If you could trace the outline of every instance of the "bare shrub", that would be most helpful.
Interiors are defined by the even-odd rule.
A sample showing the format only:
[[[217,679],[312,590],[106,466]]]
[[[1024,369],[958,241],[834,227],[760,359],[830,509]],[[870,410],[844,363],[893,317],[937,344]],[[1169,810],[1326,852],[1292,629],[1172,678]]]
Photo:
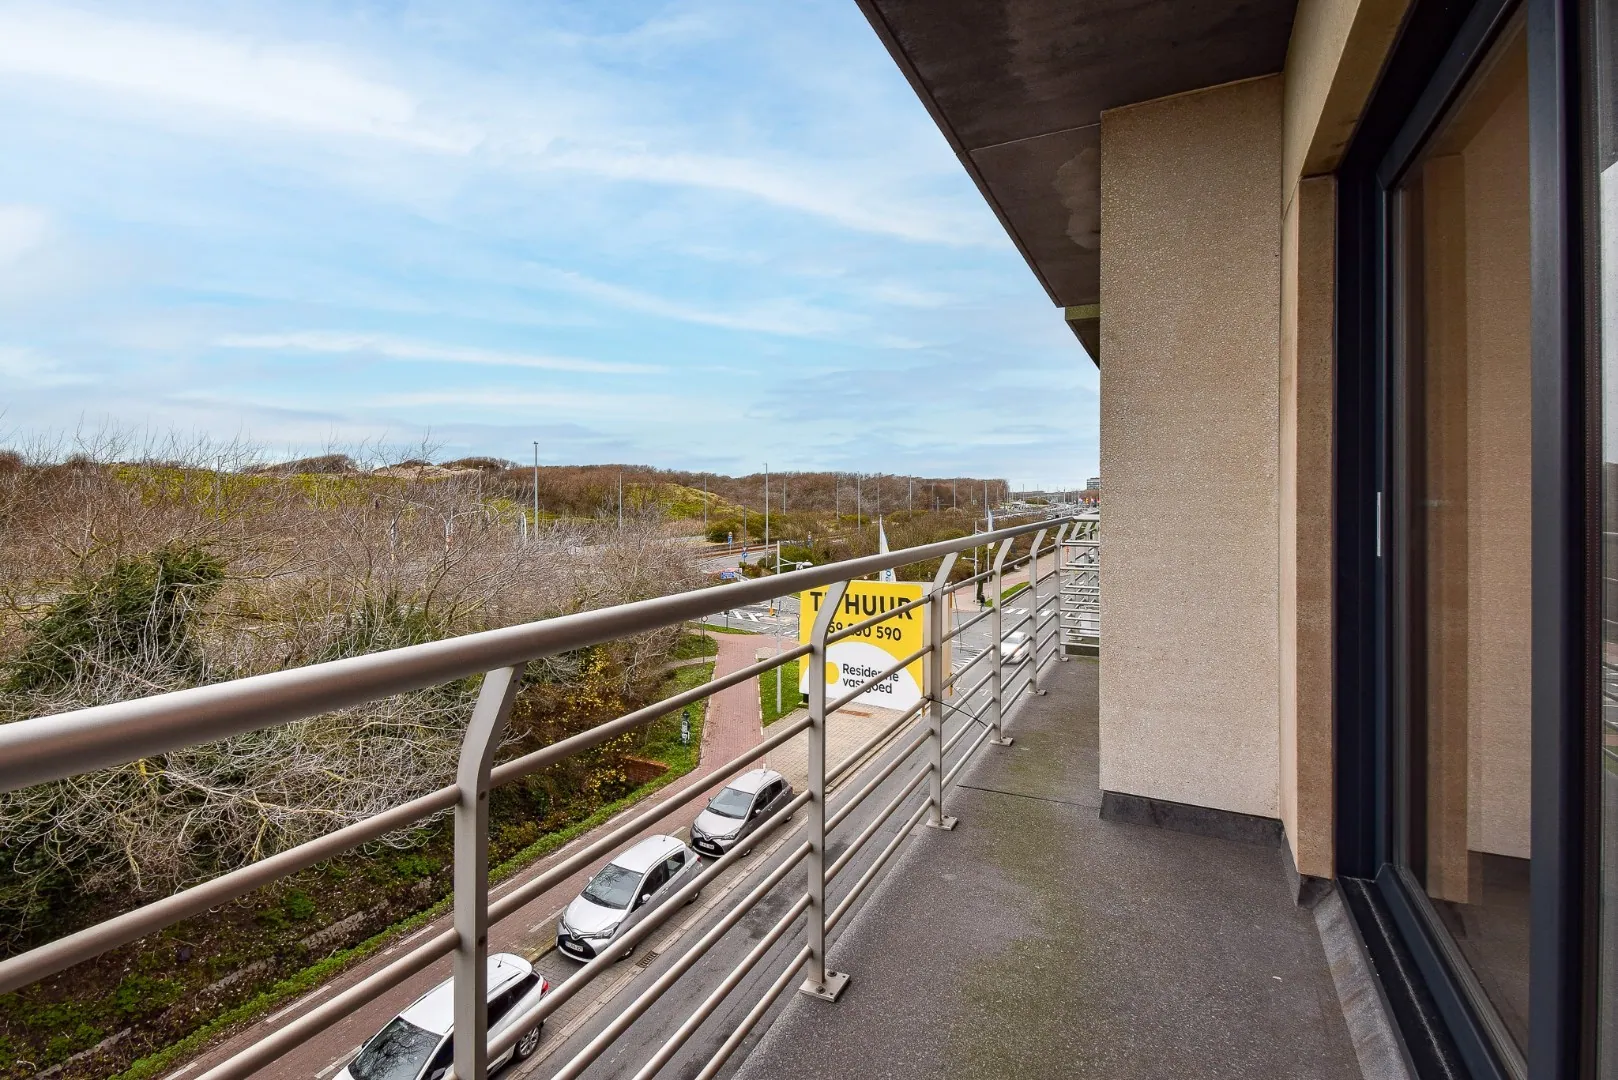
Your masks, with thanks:
[[[659,595],[699,583],[685,548],[667,540],[653,522],[631,521],[626,529],[572,528],[524,532],[512,507],[484,492],[483,471],[424,477],[341,472],[269,472],[256,469],[256,449],[170,444],[138,460],[30,453],[0,474],[0,723]],[[303,841],[438,787],[450,779],[477,680],[468,680],[0,796],[0,943],[13,944],[70,892],[139,898],[156,895]],[[555,709],[579,709],[587,684],[601,688],[602,709],[638,700],[655,685],[675,634],[665,630],[604,646],[589,661],[563,656],[536,666],[510,739],[519,744],[558,730]],[[385,841],[402,846],[420,834],[406,832]]]

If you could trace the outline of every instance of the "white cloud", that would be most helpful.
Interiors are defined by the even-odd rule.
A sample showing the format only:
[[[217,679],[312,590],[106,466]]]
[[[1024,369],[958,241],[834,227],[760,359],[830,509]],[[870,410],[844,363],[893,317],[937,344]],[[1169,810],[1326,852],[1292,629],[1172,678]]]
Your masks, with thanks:
[[[43,247],[50,235],[50,218],[43,210],[30,206],[14,204],[0,204],[0,269],[18,263],[26,256]]]
[[[88,376],[67,370],[56,360],[33,349],[11,346],[0,346],[0,379],[18,385],[40,388],[87,384],[93,381]]]
[[[158,23],[123,20],[81,12],[29,5],[0,8],[0,74],[59,80],[167,102],[198,110],[333,135],[374,137],[440,152],[464,152],[476,145],[476,134],[433,125],[423,116],[419,101],[406,90],[359,75],[326,49],[231,38]]]
[[[614,306],[674,320],[735,330],[761,332],[786,336],[811,336],[834,333],[846,329],[850,320],[842,313],[815,307],[793,300],[778,300],[727,311],[716,310],[597,280],[575,272],[541,270],[540,278],[567,290]]]
[[[410,362],[435,362],[528,368],[581,373],[612,374],[649,374],[664,370],[656,365],[611,362],[500,351],[473,347],[421,341],[391,336],[330,331],[300,331],[280,334],[230,335],[217,339],[216,344],[226,348],[271,351],[289,351],[328,354],[362,354]]]
[[[695,127],[647,129],[611,91],[565,84],[528,86],[519,91],[490,82],[475,71],[412,73],[419,86],[366,72],[387,70],[383,62],[324,45],[280,42],[52,7],[0,4],[0,77],[54,81],[108,94],[117,108],[132,101],[171,106],[175,121],[193,125],[200,117],[275,127],[291,132],[381,141],[439,157],[476,155],[479,167],[515,176],[553,170],[575,171],[610,180],[650,183],[740,196],[837,223],[852,230],[920,242],[962,246],[1000,246],[1006,241],[985,209],[969,199],[937,199],[917,192],[908,178],[888,176],[878,162],[765,161],[735,154],[693,153],[682,148],[707,138]],[[368,178],[411,188],[396,166]]]
[[[383,395],[367,400],[366,405],[378,407],[427,407],[468,406],[483,409],[546,409],[598,413],[621,417],[632,413],[657,411],[670,417],[670,410],[690,408],[692,401],[665,395],[560,392],[538,392],[495,388],[497,389],[437,390]]]
[[[776,165],[742,158],[684,153],[663,153],[626,147],[569,146],[544,155],[540,161],[554,168],[574,169],[618,180],[633,180],[710,189],[748,196],[771,204],[825,218],[855,230],[922,242],[967,246],[1000,246],[1006,241],[983,209],[937,204],[913,195],[899,200],[883,196],[866,185],[853,185],[818,170]]]

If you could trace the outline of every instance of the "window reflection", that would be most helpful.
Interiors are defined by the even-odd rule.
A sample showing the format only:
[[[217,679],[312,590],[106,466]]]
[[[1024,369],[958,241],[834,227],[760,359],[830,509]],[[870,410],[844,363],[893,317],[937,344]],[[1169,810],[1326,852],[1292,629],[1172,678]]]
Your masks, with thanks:
[[[1530,286],[1526,49],[1520,17],[1497,41],[1396,191],[1399,353],[1404,397],[1403,510],[1407,523],[1404,552],[1404,866],[1430,900],[1429,915],[1499,1042],[1526,1046],[1528,1019],[1530,732]]]

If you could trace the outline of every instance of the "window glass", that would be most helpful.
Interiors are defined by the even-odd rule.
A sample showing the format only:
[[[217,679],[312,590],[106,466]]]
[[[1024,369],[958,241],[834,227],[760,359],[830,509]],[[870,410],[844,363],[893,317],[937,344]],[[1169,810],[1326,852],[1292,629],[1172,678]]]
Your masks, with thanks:
[[[721,816],[733,818],[744,818],[752,804],[753,796],[746,792],[728,787],[717,794],[709,803],[707,809]]]
[[[349,1065],[349,1073],[357,1080],[415,1080],[439,1043],[442,1036],[427,1031],[397,1017],[365,1046]]]
[[[1497,38],[1396,189],[1392,208],[1396,257],[1393,303],[1400,436],[1396,468],[1401,618],[1397,619],[1401,733],[1400,845],[1403,868],[1428,901],[1424,911],[1504,1054],[1526,1045],[1528,1028],[1530,732],[1530,278],[1526,45],[1520,15]]]
[[[641,875],[610,863],[600,871],[585,888],[583,897],[605,907],[622,909],[628,908],[634,897]]]
[[[1595,0],[1588,6],[1592,21],[1590,66],[1594,121],[1592,194],[1596,212],[1592,213],[1598,296],[1595,342],[1598,350],[1601,390],[1602,619],[1601,630],[1600,808],[1601,820],[1600,926],[1601,944],[1598,1043],[1602,1077],[1618,1077],[1618,35],[1618,0]]]

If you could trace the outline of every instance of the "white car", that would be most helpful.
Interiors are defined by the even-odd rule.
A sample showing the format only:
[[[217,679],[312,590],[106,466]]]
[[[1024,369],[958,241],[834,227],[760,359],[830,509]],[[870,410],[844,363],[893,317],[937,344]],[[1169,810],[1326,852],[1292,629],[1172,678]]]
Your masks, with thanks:
[[[589,961],[663,903],[703,869],[699,855],[674,836],[656,835],[643,839],[614,858],[596,874],[582,892],[563,912],[557,928],[557,948],[575,960]]]
[[[445,1075],[453,1059],[453,982],[451,978],[424,994],[369,1040],[338,1075],[337,1080],[437,1080]],[[550,988],[548,982],[522,957],[508,952],[488,956],[488,1030],[491,1038],[534,1005]],[[515,1046],[490,1063],[490,1070],[508,1061],[528,1059],[539,1046],[542,1022],[524,1033]]]
[[[1020,663],[1027,659],[1030,651],[1030,640],[1028,635],[1021,631],[1012,631],[1005,635],[1000,647],[1002,662],[1014,664]]]

